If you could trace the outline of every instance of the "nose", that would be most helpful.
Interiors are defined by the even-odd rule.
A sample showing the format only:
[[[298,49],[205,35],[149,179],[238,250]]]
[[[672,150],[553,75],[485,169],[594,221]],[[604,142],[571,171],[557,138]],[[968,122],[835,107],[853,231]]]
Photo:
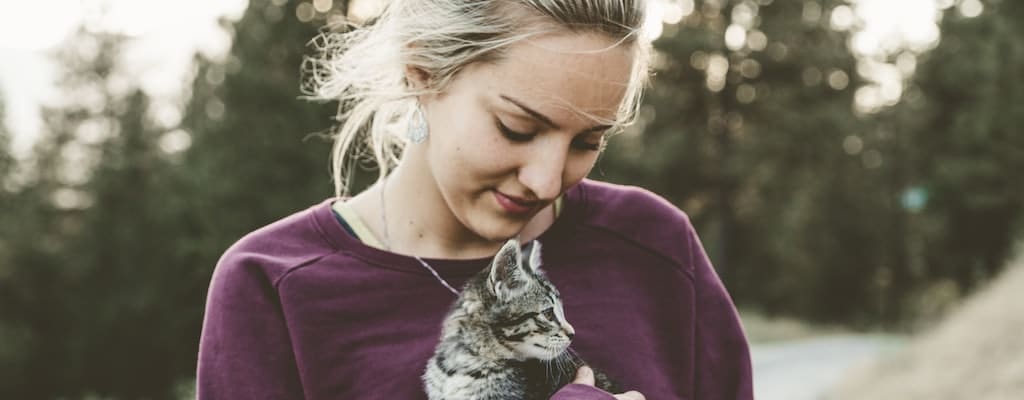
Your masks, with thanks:
[[[562,328],[568,338],[571,339],[575,336],[575,331],[573,327],[567,322],[563,322],[562,324]]]
[[[524,185],[540,199],[548,200],[553,199],[559,195],[562,188],[563,178],[566,168],[567,155],[565,151],[551,143],[543,148],[530,153],[530,159],[523,164],[519,172],[519,180]]]

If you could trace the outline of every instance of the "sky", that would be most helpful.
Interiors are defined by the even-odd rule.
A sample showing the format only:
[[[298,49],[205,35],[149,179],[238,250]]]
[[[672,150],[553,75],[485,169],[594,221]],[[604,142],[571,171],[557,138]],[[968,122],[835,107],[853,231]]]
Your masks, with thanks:
[[[54,102],[59,93],[54,82],[58,69],[48,56],[82,26],[90,30],[122,33],[132,37],[125,59],[127,70],[137,72],[144,91],[158,99],[173,99],[178,96],[191,67],[192,55],[197,51],[214,58],[224,55],[230,47],[230,37],[218,23],[218,19],[238,20],[249,2],[243,0],[0,0],[0,87],[6,109],[6,124],[14,133],[13,146],[16,154],[25,154],[41,128],[39,110],[42,105]],[[869,109],[896,102],[901,90],[901,77],[913,71],[913,57],[895,66],[871,61],[873,56],[907,50],[924,51],[938,41],[938,9],[956,5],[963,15],[976,15],[982,11],[979,0],[853,0],[851,5],[830,12],[830,23],[836,29],[850,29],[857,16],[865,22],[853,38],[852,49],[866,60],[857,67],[861,73],[874,76],[878,84],[857,90],[856,99]],[[693,0],[653,0],[646,31],[649,38],[659,35],[663,23],[675,23],[695,10]],[[745,40],[744,32],[739,29],[727,30],[727,42]],[[331,0],[315,0],[315,6],[321,6]]]
[[[230,47],[230,37],[218,23],[221,18],[236,20],[242,16],[247,0],[0,0],[0,80],[6,116],[6,124],[14,134],[12,145],[16,154],[24,155],[42,127],[38,112],[42,105],[55,102],[59,94],[55,82],[59,68],[48,57],[81,27],[91,30],[125,34],[132,38],[124,59],[126,69],[140,77],[139,83],[147,93],[159,99],[173,99],[179,95],[191,66],[192,57],[197,51],[212,57],[223,56]]]

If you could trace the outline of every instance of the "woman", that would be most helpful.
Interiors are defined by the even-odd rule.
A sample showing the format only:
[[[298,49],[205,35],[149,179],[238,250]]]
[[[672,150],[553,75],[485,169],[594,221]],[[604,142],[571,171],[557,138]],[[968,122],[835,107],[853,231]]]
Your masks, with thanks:
[[[647,191],[585,180],[603,148],[608,134],[631,121],[647,76],[648,48],[638,37],[646,4],[639,0],[394,0],[372,27],[325,36],[322,56],[306,64],[314,97],[344,104],[334,155],[337,197],[253,232],[230,248],[219,262],[211,283],[200,349],[198,392],[200,399],[423,399],[421,376],[438,340],[441,322],[461,285],[489,262],[506,239],[537,240],[544,244],[543,269],[562,294],[566,318],[577,328],[572,347],[591,364],[602,369],[632,392],[614,395],[594,388],[591,371],[580,369],[576,380],[551,398],[562,399],[752,399],[748,347],[731,300],[711,266],[687,217],[672,205]],[[345,156],[357,148],[370,149],[382,174],[376,185],[352,197],[343,197],[353,158]]]

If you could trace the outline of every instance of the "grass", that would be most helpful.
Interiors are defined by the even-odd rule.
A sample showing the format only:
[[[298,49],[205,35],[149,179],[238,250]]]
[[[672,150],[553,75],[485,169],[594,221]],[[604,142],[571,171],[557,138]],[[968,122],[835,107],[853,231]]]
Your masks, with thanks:
[[[787,341],[834,334],[850,333],[848,330],[838,327],[811,324],[794,318],[778,317],[768,317],[760,313],[741,310],[740,315],[748,341],[754,344],[760,344]]]

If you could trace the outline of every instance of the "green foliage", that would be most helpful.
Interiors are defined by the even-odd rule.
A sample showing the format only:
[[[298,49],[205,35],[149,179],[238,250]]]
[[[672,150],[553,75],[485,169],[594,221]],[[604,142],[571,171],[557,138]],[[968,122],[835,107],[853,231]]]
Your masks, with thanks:
[[[910,173],[915,182],[929,190],[930,200],[917,227],[924,244],[925,270],[921,272],[932,279],[947,279],[957,283],[963,292],[996,275],[1010,255],[1015,235],[1019,231],[1024,203],[1024,182],[1017,175],[1024,170],[1024,137],[1018,129],[1024,122],[1024,86],[1020,82],[1024,67],[1024,44],[1019,40],[1024,32],[1019,22],[1024,16],[1024,4],[1011,1],[987,2],[984,14],[974,18],[965,18],[953,12],[948,13],[941,26],[943,39],[938,47],[924,58],[912,83],[918,95],[913,102],[906,102],[885,117],[910,127],[907,154],[912,160]]]
[[[11,146],[11,135],[9,132],[5,123],[5,110],[2,96],[0,99],[0,190],[3,190],[4,184],[14,165],[14,161],[10,146]]]
[[[226,62],[200,60],[198,70],[184,124],[193,137],[193,144],[182,160],[182,175],[197,195],[190,198],[188,206],[197,217],[195,223],[203,242],[195,245],[205,251],[217,248],[208,241],[215,238],[220,252],[240,235],[287,214],[324,199],[332,193],[328,167],[329,141],[319,134],[328,130],[336,105],[317,105],[299,100],[299,67],[307,49],[306,44],[318,33],[313,24],[301,23],[294,18],[293,4],[284,7],[285,17],[269,19],[267,10],[280,7],[267,1],[254,1],[237,25],[234,44]],[[203,259],[210,259],[214,254],[204,254]]]
[[[112,92],[109,80],[116,76],[122,38],[83,32],[61,57],[69,103],[46,112],[47,134],[34,151],[34,177],[5,210],[0,247],[14,249],[13,254],[0,253],[0,339],[13,346],[0,353],[0,398],[176,398],[194,374],[205,293],[214,264],[228,246],[247,232],[331,196],[327,157],[329,144],[312,134],[328,129],[335,105],[318,106],[299,100],[299,67],[308,41],[318,32],[313,24],[295,19],[296,2],[282,6],[266,1],[253,1],[237,26],[233,47],[227,60],[197,60],[198,72],[180,128],[190,136],[192,146],[182,152],[168,152],[161,146],[169,129],[150,120],[150,101],[142,91]]]
[[[647,186],[678,204],[694,218],[719,272],[738,301],[769,313],[787,313],[826,321],[864,319],[877,314],[879,305],[863,302],[878,290],[871,280],[887,260],[884,227],[878,224],[889,212],[881,170],[865,168],[860,159],[844,153],[842,145],[847,136],[862,134],[870,125],[852,113],[853,90],[860,84],[853,57],[846,49],[847,34],[829,29],[827,13],[808,13],[808,7],[826,11],[846,2],[698,1],[696,12],[668,31],[655,43],[659,56],[653,85],[646,102],[640,126],[635,131],[614,139],[601,166],[602,178]],[[729,47],[724,38],[729,25],[744,26],[748,38],[744,47]]]
[[[963,294],[1001,268],[1019,229],[1022,185],[1012,172],[1024,168],[1024,137],[1015,131],[1020,124],[1022,85],[1017,82],[1024,65],[1019,24],[1021,5],[992,1],[979,18],[965,18],[948,11],[942,25],[943,40],[935,50],[923,56],[919,70],[901,103],[874,116],[854,113],[853,92],[864,83],[856,71],[857,59],[846,49],[847,34],[828,27],[829,11],[846,2],[826,0],[796,2],[764,1],[704,1],[676,27],[669,27],[656,45],[659,55],[654,82],[637,128],[614,140],[596,175],[601,178],[650,187],[681,206],[695,220],[719,272],[740,304],[771,314],[783,313],[820,321],[865,324],[900,324],[913,316],[924,297],[953,280]],[[745,26],[746,46],[730,48],[724,39],[728,25]],[[903,197],[913,188],[927,197],[921,214],[904,206]]]
[[[61,108],[46,110],[47,136],[35,147],[34,179],[12,196],[13,220],[3,237],[12,243],[11,271],[0,279],[3,295],[1,324],[17,348],[6,360],[17,360],[1,367],[3,398],[43,398],[93,392],[133,397],[150,396],[176,379],[175,369],[195,361],[172,346],[178,339],[166,332],[181,330],[174,321],[189,317],[173,311],[167,295],[178,288],[171,285],[176,267],[155,260],[172,261],[163,255],[174,250],[157,234],[150,240],[140,240],[154,228],[172,227],[161,213],[161,182],[169,160],[156,149],[157,135],[147,118],[148,100],[141,92],[118,93],[108,90],[107,82],[118,73],[115,63],[123,39],[112,35],[82,35],[59,57],[68,69],[61,84],[71,95]]]

